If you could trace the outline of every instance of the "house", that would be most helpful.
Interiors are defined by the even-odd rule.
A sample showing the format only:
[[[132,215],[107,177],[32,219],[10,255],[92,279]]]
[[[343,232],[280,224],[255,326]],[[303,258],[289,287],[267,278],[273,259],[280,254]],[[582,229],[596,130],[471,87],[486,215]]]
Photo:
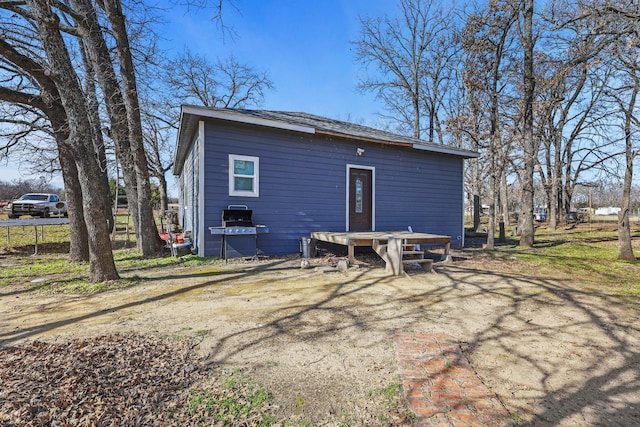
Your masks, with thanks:
[[[173,173],[178,176],[180,210],[179,217],[183,229],[191,231],[194,247],[200,256],[221,256],[221,236],[211,234],[209,227],[221,226],[223,211],[231,205],[246,205],[253,213],[252,222],[267,226],[268,233],[257,236],[259,250],[268,255],[298,254],[300,238],[319,231],[407,230],[451,236],[452,246],[463,246],[463,176],[465,159],[478,157],[474,152],[431,143],[363,126],[303,113],[254,110],[216,109],[186,105],[182,107]]]

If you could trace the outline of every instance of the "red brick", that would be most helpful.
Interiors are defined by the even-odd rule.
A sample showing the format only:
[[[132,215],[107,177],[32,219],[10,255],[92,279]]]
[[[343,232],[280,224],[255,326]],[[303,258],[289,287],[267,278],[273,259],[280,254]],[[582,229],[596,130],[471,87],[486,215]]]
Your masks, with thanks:
[[[433,406],[422,406],[424,407],[416,408],[417,409],[411,408],[417,417],[420,417],[431,418],[439,414],[443,413],[442,409],[441,408],[437,408]]]
[[[428,394],[424,392],[422,388],[418,387],[417,388],[413,388],[409,390],[405,390],[405,394],[407,399],[412,398],[420,399],[424,399],[428,398]]]
[[[449,415],[451,423],[455,427],[485,427],[488,425],[494,425],[493,420],[489,423],[483,423],[479,421],[476,417],[470,414],[462,413],[450,413]]]
[[[466,407],[466,403],[459,395],[453,394],[442,394],[438,395],[434,395],[432,399],[433,404],[437,406],[459,409]]]
[[[475,386],[477,387],[465,387],[462,394],[472,400],[490,399],[493,395],[490,390],[485,387],[481,387]]]
[[[508,413],[496,397],[478,378],[457,342],[449,335],[441,334],[398,332],[394,337],[399,369],[403,377],[403,388],[409,407],[416,415],[415,425],[428,427],[439,426],[478,426],[491,425],[509,420]]]
[[[465,367],[458,365],[454,365],[448,369],[449,374],[459,379],[463,379],[469,381],[478,381],[477,377],[474,372]]]
[[[473,416],[468,412],[453,411],[448,413],[448,417],[453,421],[463,422],[470,423],[474,421],[475,417]]]
[[[447,394],[454,394],[459,396],[461,395],[463,390],[462,387],[450,378],[449,378],[443,385],[446,390]]]
[[[419,367],[424,370],[428,373],[433,376],[440,373],[447,371],[446,364],[443,359],[437,358],[431,358],[431,359],[424,361],[419,364]]]
[[[406,369],[401,371],[402,376],[409,379],[420,379],[425,378],[425,374],[422,370],[416,369]]]
[[[428,406],[425,399],[413,398],[407,398],[406,400],[408,405],[411,410],[415,412],[424,408]]]
[[[486,398],[484,399],[478,399],[474,401],[474,406],[478,409],[484,412],[492,410],[500,410],[504,409],[497,399],[491,398]]]

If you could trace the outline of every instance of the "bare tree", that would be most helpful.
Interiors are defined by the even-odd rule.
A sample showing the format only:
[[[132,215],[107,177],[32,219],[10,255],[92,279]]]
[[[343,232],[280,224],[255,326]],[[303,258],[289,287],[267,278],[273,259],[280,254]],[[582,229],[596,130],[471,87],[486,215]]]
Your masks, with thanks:
[[[44,133],[56,141],[58,155],[57,160],[60,165],[65,186],[65,194],[68,204],[68,211],[70,222],[70,249],[69,258],[70,262],[89,261],[89,250],[87,229],[83,215],[83,202],[77,168],[72,151],[66,142],[69,135],[67,114],[63,105],[55,82],[39,60],[44,53],[27,56],[34,47],[26,48],[20,42],[20,34],[26,35],[27,27],[6,25],[5,33],[17,35],[0,41],[0,56],[7,77],[3,80],[5,86],[0,87],[0,100],[10,105],[10,109],[17,114],[12,116],[19,119],[25,127],[24,132],[15,132],[15,127],[11,127],[10,144],[12,145],[34,136],[41,142],[43,136],[31,135],[35,132]],[[39,38],[37,33],[28,33],[35,39]],[[17,43],[13,45],[6,41],[10,39]],[[5,116],[5,124],[10,116]],[[17,125],[17,120],[13,120],[13,125]]]
[[[628,100],[617,98],[621,111],[624,115],[624,161],[625,169],[623,184],[623,193],[621,209],[618,215],[618,258],[627,261],[637,261],[632,246],[630,221],[631,199],[631,194],[634,160],[638,155],[638,149],[635,145],[637,130],[640,121],[636,115],[638,93],[640,90],[640,65],[637,61],[637,57],[634,53],[634,57],[624,61],[631,71],[628,76],[630,82],[627,92]]]
[[[550,54],[541,59],[540,72],[538,76],[538,92],[540,98],[536,104],[537,118],[536,123],[537,133],[542,143],[541,158],[538,159],[538,172],[547,196],[549,207],[549,226],[555,230],[559,221],[559,217],[566,205],[560,199],[568,193],[563,191],[565,166],[572,150],[573,143],[583,132],[597,101],[597,97],[592,97],[590,103],[583,103],[582,94],[590,88],[587,84],[590,70],[589,64],[585,61],[576,62],[580,59],[571,59],[567,51],[560,51],[556,58]],[[568,132],[571,123],[575,126]]]
[[[624,144],[623,156],[624,162],[624,172],[621,210],[618,217],[618,258],[630,261],[636,261],[631,242],[630,218],[633,171],[633,164],[640,151],[637,146],[636,138],[640,122],[637,103],[640,86],[640,63],[637,56],[640,51],[640,3],[623,0],[600,0],[592,2],[584,2],[579,0],[580,12],[574,20],[587,20],[595,23],[590,30],[591,34],[602,35],[605,43],[607,59],[612,60],[616,63],[615,74],[610,83],[608,93],[614,101],[621,116],[620,121]]]
[[[452,24],[455,20],[451,11],[445,11],[437,8],[434,0],[400,0],[400,18],[360,18],[361,32],[360,39],[354,42],[356,49],[356,60],[366,67],[371,66],[375,69],[373,76],[365,77],[359,85],[361,90],[374,92],[385,104],[393,119],[399,123],[400,127],[416,138],[422,137],[423,133],[422,119],[426,116],[429,139],[433,141],[435,133],[440,130],[440,119],[439,114],[446,91],[445,85],[451,77],[457,51]],[[442,136],[438,134],[438,139],[442,142]]]
[[[186,51],[183,55],[167,63],[165,75],[165,80],[175,96],[182,103],[194,103],[208,107],[223,108],[242,108],[259,105],[263,102],[266,90],[272,89],[273,85],[266,72],[259,72],[247,65],[241,63],[233,57],[218,60],[214,63],[209,62],[205,57]]]
[[[470,16],[466,26],[463,46],[466,54],[464,77],[465,84],[472,96],[473,102],[473,120],[479,120],[484,124],[470,128],[477,132],[472,138],[479,142],[478,147],[483,149],[488,166],[489,186],[489,218],[486,247],[493,250],[496,227],[497,202],[500,194],[500,184],[507,168],[511,136],[510,124],[506,107],[510,104],[505,101],[505,92],[513,87],[513,77],[511,71],[509,50],[513,43],[513,34],[512,30],[515,19],[513,9],[504,4],[495,3],[484,11]],[[504,227],[501,227],[502,237],[504,239]]]
[[[640,26],[637,25],[637,21],[640,17],[640,8],[636,5],[635,9],[605,9],[602,18],[608,20],[613,34],[618,27],[620,20],[634,19],[636,23],[629,32],[623,28],[616,36],[609,51],[618,66],[616,76],[611,82],[617,86],[611,88],[610,95],[617,105],[622,117],[621,126],[624,143],[624,171],[621,210],[618,215],[618,259],[630,261],[636,261],[631,239],[630,215],[631,207],[631,195],[634,161],[640,151],[636,143],[640,126],[638,96],[640,89],[640,62],[637,57],[640,52]]]
[[[521,175],[522,197],[522,204],[521,213],[519,217],[520,245],[524,247],[533,247],[535,230],[533,220],[534,196],[534,174],[535,162],[538,154],[539,142],[534,136],[534,124],[533,107],[535,96],[534,51],[533,21],[534,9],[534,0],[521,0],[521,4],[516,5],[522,16],[519,22],[519,32],[523,53],[523,169]]]
[[[144,255],[155,254],[164,245],[158,235],[153,216],[147,164],[142,135],[133,61],[120,0],[93,3],[89,0],[76,0],[69,3],[53,1],[46,5],[41,2],[3,2],[0,6],[24,19],[24,28],[34,27],[38,29],[40,42],[48,60],[55,65],[40,64],[27,70],[29,75],[43,74],[54,82],[65,116],[54,128],[67,132],[65,143],[71,150],[68,155],[76,162],[83,186],[81,206],[97,208],[100,204],[109,212],[107,192],[98,190],[98,177],[105,172],[103,151],[99,151],[102,164],[96,161],[94,149],[80,149],[69,142],[91,144],[103,150],[101,135],[92,80],[94,70],[100,84],[100,92],[110,119],[111,134],[118,145],[118,153],[129,173],[130,197],[134,198],[131,208],[137,209],[134,219],[139,244]],[[93,232],[89,231],[89,238],[94,237],[101,242],[93,247],[89,244],[89,259],[92,264],[97,260],[114,263],[108,243],[109,256],[94,254],[98,250],[108,250],[103,240],[108,240],[109,234],[97,232],[107,222],[93,212],[84,217],[100,224],[92,224]],[[109,280],[118,276],[105,265],[96,267],[103,272],[91,269],[91,280]],[[28,37],[18,37],[26,53],[39,48],[37,43],[30,43]],[[85,59],[86,73],[77,73],[79,58]],[[79,84],[84,78],[85,92]],[[94,167],[98,168],[92,172],[87,172]],[[64,151],[59,149],[60,157]]]
[[[258,71],[248,65],[243,64],[233,57],[218,60],[212,63],[203,56],[186,51],[183,55],[167,62],[164,67],[164,78],[165,88],[147,87],[142,96],[144,101],[143,116],[143,131],[148,158],[150,175],[158,180],[161,197],[161,210],[167,210],[167,185],[166,174],[172,166],[173,147],[170,142],[175,137],[174,133],[178,126],[179,109],[181,103],[192,103],[214,108],[247,108],[259,106],[263,103],[266,92],[274,87],[266,71]]]
[[[100,184],[95,178],[100,175],[99,165],[95,158],[92,142],[93,138],[91,129],[87,102],[77,77],[63,37],[60,31],[60,19],[47,4],[34,0],[26,0],[27,10],[23,11],[25,16],[32,18],[48,60],[46,71],[53,76],[60,100],[67,114],[68,136],[65,141],[69,146],[76,163],[83,197],[84,217],[88,233],[90,270],[89,277],[93,283],[117,279],[119,277],[114,263],[106,216],[106,206]]]
[[[166,160],[169,155],[173,154],[173,146],[174,130],[177,129],[176,120],[165,116],[160,110],[148,105],[143,109],[143,132],[148,160],[149,172],[150,176],[158,180],[158,185],[160,193],[160,208],[162,215],[168,208],[168,192],[166,174],[173,165],[173,160]],[[171,111],[171,107],[167,108]]]
[[[136,180],[138,217],[139,227],[136,232],[139,239],[137,243],[144,256],[156,255],[161,251],[164,244],[159,236],[153,213],[153,206],[148,167],[144,143],[135,69],[127,27],[122,7],[121,0],[113,0],[99,3],[104,10],[111,25],[114,38],[116,42],[116,49],[122,82],[127,115],[127,121],[133,161],[132,166],[134,170]]]
[[[109,230],[112,230],[115,225],[115,218],[112,212],[113,204],[110,193],[108,171],[108,165],[106,153],[106,145],[104,139],[101,119],[99,110],[100,106],[96,86],[95,71],[88,57],[83,43],[79,42],[79,47],[84,68],[85,74],[84,88],[87,99],[89,110],[93,135],[93,143],[96,154],[96,159],[98,162],[102,175],[98,178],[100,179],[108,211],[107,215],[109,223]]]
[[[542,38],[542,46],[537,55],[537,99],[535,104],[536,118],[536,134],[540,137],[542,144],[537,170],[545,192],[549,211],[549,225],[554,229],[569,211],[575,186],[585,171],[599,168],[613,156],[611,144],[605,136],[607,119],[610,111],[603,98],[604,91],[612,74],[606,49],[610,36],[592,31],[599,24],[593,17],[581,17],[583,9],[573,2],[554,0],[543,12],[543,26],[547,29]]]
[[[133,213],[134,226],[136,233],[138,247],[144,256],[154,256],[161,250],[163,243],[159,237],[153,213],[147,162],[144,148],[136,79],[128,36],[121,5],[119,0],[109,1],[99,4],[104,10],[115,41],[116,58],[112,58],[100,22],[97,11],[90,0],[73,0],[75,29],[83,41],[103,92],[110,121],[110,135],[116,146],[116,151],[122,166],[130,209]],[[119,64],[119,74],[115,68],[115,64]],[[118,77],[122,79],[121,84]]]

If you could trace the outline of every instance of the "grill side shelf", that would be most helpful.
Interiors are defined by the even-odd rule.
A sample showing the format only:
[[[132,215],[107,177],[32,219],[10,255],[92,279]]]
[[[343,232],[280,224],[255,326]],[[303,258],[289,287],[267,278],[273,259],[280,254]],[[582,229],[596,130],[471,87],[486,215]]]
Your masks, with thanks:
[[[210,233],[213,235],[224,235],[226,227],[209,227]]]

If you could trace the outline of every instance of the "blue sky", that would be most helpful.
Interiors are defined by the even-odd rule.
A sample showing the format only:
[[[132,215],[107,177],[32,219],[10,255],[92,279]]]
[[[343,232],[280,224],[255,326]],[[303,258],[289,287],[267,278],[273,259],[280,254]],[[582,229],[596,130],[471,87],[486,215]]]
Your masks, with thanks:
[[[180,15],[173,13],[166,38],[172,39],[168,44],[175,53],[187,47],[193,52],[201,54],[213,61],[218,57],[225,57],[232,54],[241,62],[268,73],[276,89],[267,93],[263,107],[267,109],[290,111],[301,111],[345,120],[347,119],[373,125],[379,120],[376,114],[381,108],[372,95],[359,93],[356,88],[363,71],[355,62],[352,42],[358,38],[360,27],[358,16],[378,16],[395,11],[397,2],[392,0],[238,0],[235,4],[238,8],[226,7],[223,12],[224,23],[234,29],[236,35],[232,38],[227,35],[223,41],[219,29],[210,19],[211,13],[207,11]]]
[[[160,32],[165,40],[162,47],[173,57],[186,48],[215,62],[218,57],[235,56],[238,61],[260,71],[266,71],[274,84],[274,90],[267,91],[262,109],[305,112],[377,127],[383,125],[377,114],[383,109],[372,94],[361,94],[356,87],[363,70],[355,61],[352,43],[358,38],[360,29],[359,16],[380,16],[394,13],[397,8],[396,0],[236,0],[232,3],[225,3],[223,22],[234,30],[234,37],[227,35],[223,38],[219,28],[211,19],[213,12],[207,9],[189,11],[172,5],[177,2],[162,0],[157,5],[167,8],[166,23]],[[17,167],[2,163],[0,167],[0,180],[9,181],[16,179],[37,179],[41,175],[29,176],[21,175]],[[62,187],[61,177],[55,177],[52,184]]]

